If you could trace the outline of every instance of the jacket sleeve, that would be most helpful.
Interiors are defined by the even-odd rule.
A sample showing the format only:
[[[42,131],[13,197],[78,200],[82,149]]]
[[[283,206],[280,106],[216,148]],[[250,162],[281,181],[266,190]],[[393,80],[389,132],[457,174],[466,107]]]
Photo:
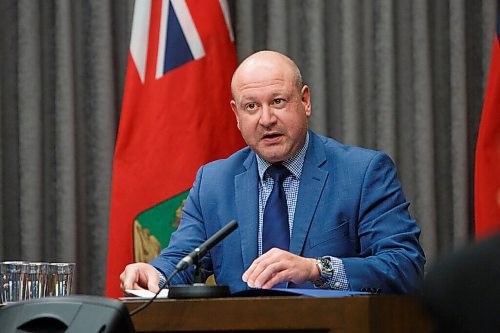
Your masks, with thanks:
[[[408,209],[409,203],[404,196],[396,171],[394,164],[388,156],[382,153],[376,153],[367,166],[362,185],[357,226],[357,231],[359,246],[359,257],[346,258],[342,259],[351,290],[377,291],[383,293],[415,293],[420,290],[423,276],[423,269],[425,261],[424,253],[418,241],[420,230],[415,221],[410,215]]]
[[[162,250],[158,257],[150,261],[153,266],[167,277],[173,273],[178,262],[207,239],[207,235],[199,201],[199,193],[203,177],[203,166],[198,172],[194,183],[187,198],[183,208],[181,221],[177,230],[172,235],[168,247]],[[194,267],[192,266],[185,270],[175,275],[170,282],[170,284],[192,284],[194,275]],[[201,260],[202,274],[203,280],[212,274],[210,255],[208,254]]]

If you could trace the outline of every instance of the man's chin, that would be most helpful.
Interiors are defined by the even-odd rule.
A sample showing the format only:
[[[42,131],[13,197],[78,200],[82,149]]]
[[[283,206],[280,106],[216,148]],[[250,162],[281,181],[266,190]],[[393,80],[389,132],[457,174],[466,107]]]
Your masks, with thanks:
[[[282,162],[288,159],[286,155],[281,152],[265,151],[257,152],[257,154],[263,159],[272,164]]]

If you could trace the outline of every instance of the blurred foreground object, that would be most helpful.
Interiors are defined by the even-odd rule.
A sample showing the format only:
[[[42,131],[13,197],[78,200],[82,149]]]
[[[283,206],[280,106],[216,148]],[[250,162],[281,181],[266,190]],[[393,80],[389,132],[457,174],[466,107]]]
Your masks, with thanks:
[[[67,297],[51,297],[21,302],[5,306],[0,311],[1,332],[65,332],[112,333],[116,332],[125,333],[130,333],[135,332],[127,310],[124,304],[118,301],[101,297],[93,296],[69,296]]]
[[[425,302],[436,323],[436,332],[500,332],[500,326],[500,263],[497,259],[500,255],[500,234],[463,249],[437,262],[430,270],[426,277],[424,285],[424,294]]]

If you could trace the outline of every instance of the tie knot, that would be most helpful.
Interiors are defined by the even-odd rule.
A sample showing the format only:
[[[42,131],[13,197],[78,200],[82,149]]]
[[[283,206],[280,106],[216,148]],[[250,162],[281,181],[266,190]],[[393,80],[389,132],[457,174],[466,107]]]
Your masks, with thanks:
[[[290,173],[290,172],[285,166],[280,163],[278,164],[273,164],[268,167],[267,172],[270,177],[276,182],[282,182]]]

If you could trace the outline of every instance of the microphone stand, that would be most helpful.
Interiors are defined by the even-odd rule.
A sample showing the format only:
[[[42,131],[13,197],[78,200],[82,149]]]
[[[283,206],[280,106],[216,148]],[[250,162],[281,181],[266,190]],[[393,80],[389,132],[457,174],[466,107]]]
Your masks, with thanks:
[[[193,261],[195,268],[194,281],[192,285],[174,285],[169,287],[168,298],[178,299],[199,298],[217,298],[226,297],[230,296],[230,290],[228,286],[224,285],[206,285],[202,278],[201,269],[201,265],[199,262],[199,256],[196,256]]]
[[[199,263],[199,259],[198,256],[194,262],[195,270],[194,278],[194,282],[193,285],[205,284],[204,283],[204,281],[202,279],[201,270],[201,266]]]

